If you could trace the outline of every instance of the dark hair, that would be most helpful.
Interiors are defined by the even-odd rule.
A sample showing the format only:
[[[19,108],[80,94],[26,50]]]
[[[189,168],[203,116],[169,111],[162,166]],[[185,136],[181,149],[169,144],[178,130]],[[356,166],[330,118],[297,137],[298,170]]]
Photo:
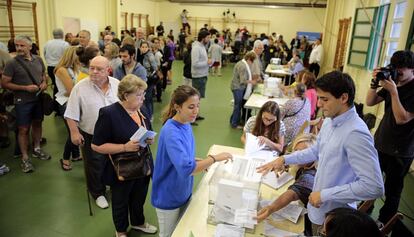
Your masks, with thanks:
[[[205,38],[211,34],[207,31],[200,31],[198,34],[197,40],[200,42]]]
[[[119,51],[120,52],[128,52],[129,56],[131,56],[135,55],[136,51],[135,47],[131,45],[127,44],[123,46],[122,46]]]
[[[140,45],[140,47],[144,44],[148,45],[146,46],[149,47],[149,43],[146,41],[142,41]]]
[[[338,99],[344,93],[348,94],[348,98],[347,105],[352,106],[354,101],[355,95],[355,85],[353,80],[349,74],[338,71],[333,71],[323,75],[317,80],[315,84],[317,88],[325,92],[328,92]]]
[[[255,124],[253,129],[252,134],[256,136],[264,136],[274,142],[278,142],[279,137],[280,123],[280,111],[279,107],[277,103],[273,101],[268,101],[262,106],[257,115],[256,118]],[[265,111],[266,112],[276,116],[277,120],[273,123],[267,127],[266,126],[263,122],[262,115]]]
[[[302,83],[297,83],[295,87],[295,91],[296,95],[297,96],[301,98],[302,98],[302,100],[307,96],[305,95],[306,89],[306,85]]]
[[[216,43],[218,43],[218,39],[216,39],[218,38],[214,39],[214,43],[218,44]]]
[[[82,47],[78,47],[78,48],[76,51],[76,53],[79,59],[80,63],[82,63],[85,67],[89,67],[90,60],[91,60],[99,54],[99,49],[95,47],[85,47],[87,48]]]
[[[306,89],[314,89],[315,87],[316,78],[314,74],[308,71],[304,71],[303,75],[301,76],[301,80],[302,80],[306,87]]]
[[[174,105],[178,105],[180,106],[184,104],[190,97],[195,96],[196,96],[200,97],[200,94],[197,89],[187,85],[181,85],[174,90],[171,96],[171,99],[169,104],[164,110],[162,114],[162,121],[163,125],[168,119],[174,117],[177,112],[174,107]]]
[[[370,216],[357,210],[349,208],[337,208],[330,211],[326,214],[325,224],[326,236],[329,237],[382,237],[383,235],[380,231],[375,222]]]
[[[401,51],[397,51],[392,55],[391,60],[391,64],[395,66],[397,68],[414,68],[414,52],[409,50],[399,50]]]

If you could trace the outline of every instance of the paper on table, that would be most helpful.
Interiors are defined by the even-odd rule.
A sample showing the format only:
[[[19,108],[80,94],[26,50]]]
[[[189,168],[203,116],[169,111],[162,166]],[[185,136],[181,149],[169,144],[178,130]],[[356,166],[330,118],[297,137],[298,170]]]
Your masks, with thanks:
[[[272,219],[272,221],[276,221],[277,222],[286,220],[285,218],[281,216],[276,213],[272,213],[271,215]],[[261,209],[271,204],[274,200],[261,200],[259,203]]]
[[[230,225],[222,224],[218,224],[216,229],[215,236],[216,237],[243,237],[245,233],[245,229],[241,227]]]
[[[280,237],[297,236],[301,236],[296,233],[291,232],[279,229],[273,226],[266,222],[264,226],[264,231],[265,236]]]
[[[291,203],[284,207],[275,213],[281,216],[294,223],[298,223],[297,222],[302,212],[303,208],[303,207]]]
[[[246,133],[245,153],[247,156],[261,150],[265,148],[265,144],[259,145],[259,141],[258,137],[250,133]]]
[[[294,178],[292,175],[287,172],[282,173],[279,177],[276,177],[276,176],[275,172],[269,172],[267,175],[263,176],[263,178],[262,182],[267,185],[275,189],[278,189],[287,183]]]
[[[142,126],[131,136],[130,140],[133,141],[138,141],[141,147],[146,147],[147,145],[145,141],[150,138],[154,138],[155,137],[157,133],[153,131],[148,130],[144,127]]]

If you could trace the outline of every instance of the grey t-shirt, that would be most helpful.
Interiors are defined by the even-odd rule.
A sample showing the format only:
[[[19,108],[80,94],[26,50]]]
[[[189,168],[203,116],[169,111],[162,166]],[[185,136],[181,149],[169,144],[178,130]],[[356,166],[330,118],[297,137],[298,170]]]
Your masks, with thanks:
[[[16,60],[17,57],[21,58],[24,63],[27,67],[31,75],[33,75],[37,85],[40,85],[43,79],[43,75],[45,74],[45,66],[42,60],[39,56],[33,55],[31,61],[19,55],[17,55],[14,59],[9,62],[4,69],[3,75],[7,76],[12,78],[11,82],[18,85],[30,85],[34,84],[31,79],[29,75],[25,70]],[[19,90],[14,91],[14,99],[15,104],[24,104],[30,102],[36,101],[38,99],[35,92],[31,92]]]

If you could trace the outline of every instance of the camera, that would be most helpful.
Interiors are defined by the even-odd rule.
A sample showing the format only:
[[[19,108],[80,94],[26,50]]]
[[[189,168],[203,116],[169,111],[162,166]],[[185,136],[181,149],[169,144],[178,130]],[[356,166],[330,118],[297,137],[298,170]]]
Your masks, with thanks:
[[[395,82],[397,78],[398,74],[397,70],[396,69],[393,65],[389,64],[391,65],[389,65],[385,67],[381,67],[379,72],[376,75],[376,79],[377,81],[384,80],[388,79],[391,75],[391,79]]]

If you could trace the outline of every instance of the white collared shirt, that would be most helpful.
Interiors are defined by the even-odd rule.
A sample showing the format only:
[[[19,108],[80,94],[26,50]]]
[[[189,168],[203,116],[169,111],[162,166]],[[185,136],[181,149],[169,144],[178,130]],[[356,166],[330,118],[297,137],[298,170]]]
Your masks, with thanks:
[[[65,50],[69,45],[67,42],[62,39],[52,39],[47,42],[44,47],[44,55],[46,62],[48,66],[55,66],[57,65]]]
[[[94,130],[95,124],[97,120],[100,108],[107,106],[119,101],[119,98],[117,97],[119,80],[113,77],[109,77],[109,88],[105,93],[87,77],[75,85],[71,92],[69,99],[67,103],[67,107],[64,116],[66,118],[71,119],[79,122],[78,127],[83,131],[89,134],[94,135]]]
[[[319,45],[315,45],[315,46],[312,50],[310,56],[309,61],[310,65],[312,63],[316,63],[320,65],[322,60],[323,52],[323,48],[321,44]]]

